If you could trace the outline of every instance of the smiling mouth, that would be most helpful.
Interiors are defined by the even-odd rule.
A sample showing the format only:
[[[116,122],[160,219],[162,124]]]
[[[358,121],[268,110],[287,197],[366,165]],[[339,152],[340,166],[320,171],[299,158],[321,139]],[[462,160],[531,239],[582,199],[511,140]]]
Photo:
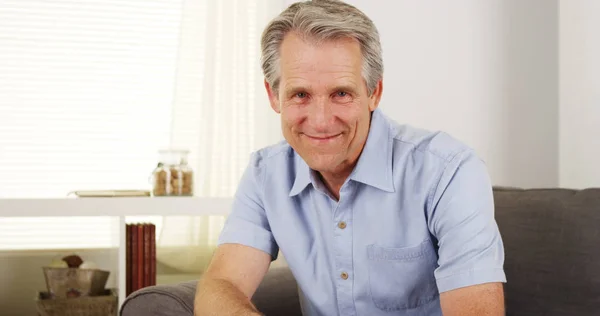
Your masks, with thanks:
[[[328,136],[313,136],[305,134],[302,134],[310,140],[312,141],[319,142],[325,142],[333,140],[340,136],[343,133],[339,133],[341,134],[337,134]]]

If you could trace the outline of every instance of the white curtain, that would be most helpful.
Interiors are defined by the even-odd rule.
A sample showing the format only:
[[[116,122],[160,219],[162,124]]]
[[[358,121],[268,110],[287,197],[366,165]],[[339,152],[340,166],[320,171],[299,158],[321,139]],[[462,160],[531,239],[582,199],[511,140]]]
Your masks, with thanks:
[[[186,0],[184,4],[172,121],[171,146],[190,150],[190,163],[195,172],[195,196],[231,197],[235,191],[239,179],[246,166],[251,152],[281,140],[279,118],[270,108],[264,87],[260,64],[260,36],[267,23],[284,8],[282,0]],[[157,260],[163,264],[187,273],[201,272],[206,266],[211,257],[224,221],[224,217],[165,217],[162,224],[162,231],[158,242]]]

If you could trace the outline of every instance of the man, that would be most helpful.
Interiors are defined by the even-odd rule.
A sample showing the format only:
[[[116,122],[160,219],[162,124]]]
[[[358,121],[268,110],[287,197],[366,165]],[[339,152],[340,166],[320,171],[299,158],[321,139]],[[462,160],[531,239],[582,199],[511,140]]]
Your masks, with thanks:
[[[262,38],[262,55],[265,84],[272,108],[280,115],[285,142],[255,152],[241,181],[214,257],[198,287],[195,305],[195,315],[260,315],[250,300],[272,261],[281,250],[297,281],[302,295],[302,307],[304,315],[503,315],[503,243],[494,219],[492,190],[484,163],[465,145],[443,133],[433,133],[397,124],[386,117],[378,107],[382,92],[383,65],[378,33],[371,20],[353,6],[331,0],[295,3],[267,25]]]

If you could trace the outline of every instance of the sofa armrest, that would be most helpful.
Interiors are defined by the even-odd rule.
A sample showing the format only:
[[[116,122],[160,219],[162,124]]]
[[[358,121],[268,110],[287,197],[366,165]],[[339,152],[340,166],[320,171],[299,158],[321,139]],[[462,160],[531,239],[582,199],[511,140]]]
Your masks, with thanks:
[[[174,315],[193,316],[194,299],[197,281],[190,281],[179,284],[151,286],[139,290],[131,294],[124,302],[120,312],[120,316],[170,316]],[[279,315],[302,316],[295,279],[287,267],[270,269],[251,300],[261,312],[267,315]]]
[[[298,316],[302,316],[300,304],[297,284],[294,277],[288,267],[277,267],[269,270],[263,281],[259,286],[252,300],[258,310],[268,316],[275,315]]]

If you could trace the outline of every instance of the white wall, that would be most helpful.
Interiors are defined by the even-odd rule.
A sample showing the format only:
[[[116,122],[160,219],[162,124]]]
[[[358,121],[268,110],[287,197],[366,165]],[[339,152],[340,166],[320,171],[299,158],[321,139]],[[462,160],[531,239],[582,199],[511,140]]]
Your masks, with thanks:
[[[491,0],[429,1],[397,0],[393,1],[347,0],[373,19],[381,34],[385,69],[382,108],[397,121],[434,130],[444,130],[472,146],[487,163],[494,184],[527,187],[552,187],[558,185],[558,54],[558,4],[556,0]],[[286,5],[295,2],[286,0]]]
[[[600,1],[594,0],[560,0],[560,185],[564,187],[584,188],[589,187],[600,187],[600,11]]]

